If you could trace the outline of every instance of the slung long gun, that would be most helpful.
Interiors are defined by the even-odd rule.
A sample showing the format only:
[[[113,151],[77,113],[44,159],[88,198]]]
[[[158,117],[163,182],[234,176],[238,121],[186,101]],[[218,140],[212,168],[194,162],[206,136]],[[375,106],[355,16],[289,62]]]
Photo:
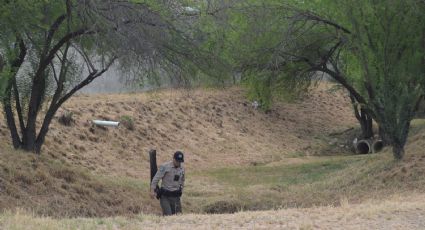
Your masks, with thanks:
[[[153,149],[149,151],[150,167],[150,175],[151,177],[150,180],[152,184],[152,181],[157,172],[158,168],[157,167],[156,154],[156,150]],[[156,195],[157,193],[156,198],[159,199],[161,194],[160,193],[160,189],[158,185],[157,185],[155,189]]]

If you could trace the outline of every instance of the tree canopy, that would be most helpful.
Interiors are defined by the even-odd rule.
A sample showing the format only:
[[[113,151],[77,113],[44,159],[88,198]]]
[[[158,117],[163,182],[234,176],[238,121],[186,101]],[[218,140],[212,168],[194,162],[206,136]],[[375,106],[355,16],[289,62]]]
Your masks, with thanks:
[[[366,138],[372,136],[372,119],[378,123],[381,137],[393,147],[395,158],[402,159],[410,122],[425,91],[425,26],[425,2],[416,0],[402,0],[376,1],[368,0],[339,2],[330,0],[317,0],[315,1],[238,1],[224,11],[226,22],[222,27],[220,21],[214,25],[226,30],[227,35],[223,44],[229,44],[226,49],[235,67],[243,73],[242,78],[256,97],[268,106],[272,100],[290,92],[304,92],[310,83],[323,77],[332,79],[347,90],[352,100],[356,116],[359,120]]]
[[[162,77],[167,76],[177,81],[184,81],[190,76],[200,73],[218,77],[222,75],[223,65],[218,58],[202,49],[190,26],[190,18],[182,15],[181,6],[174,1],[115,1],[85,0],[37,1],[23,0],[11,1],[3,0],[0,5],[0,59],[1,83],[3,90],[2,102],[14,147],[39,153],[53,116],[61,105],[83,87],[89,84],[105,72],[115,63],[124,71],[132,72],[135,79]],[[42,126],[37,128],[38,121]]]
[[[178,84],[189,84],[194,81],[208,81],[221,84],[241,82],[250,89],[250,97],[259,101],[266,110],[273,100],[299,95],[308,90],[312,83],[321,79],[332,79],[347,91],[352,101],[354,111],[363,131],[363,138],[372,138],[372,119],[378,123],[381,137],[388,144],[393,146],[394,158],[402,159],[409,128],[419,102],[425,93],[425,2],[420,0],[354,1],[315,0],[311,1],[289,0],[285,1],[275,0],[266,1],[252,0],[197,0],[175,1],[133,0],[129,1],[71,0],[53,1],[3,0],[0,9],[0,89],[3,105],[14,146],[39,152],[50,122],[58,108],[77,91],[104,73],[114,62],[136,79],[167,79]],[[47,105],[40,130],[37,135],[36,122],[43,105]],[[15,121],[16,116],[19,126],[19,132]]]

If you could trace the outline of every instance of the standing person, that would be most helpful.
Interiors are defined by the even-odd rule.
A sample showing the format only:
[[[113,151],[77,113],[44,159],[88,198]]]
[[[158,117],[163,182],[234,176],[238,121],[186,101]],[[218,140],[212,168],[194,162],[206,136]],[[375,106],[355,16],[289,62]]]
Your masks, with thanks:
[[[182,212],[181,203],[180,198],[182,194],[185,180],[185,173],[182,164],[184,161],[184,154],[180,151],[176,151],[173,156],[173,160],[164,164],[160,166],[151,183],[151,195],[152,199],[159,195],[160,199],[160,203],[164,216],[177,214]],[[160,180],[162,180],[161,187],[159,191],[155,191],[156,187],[157,187]]]

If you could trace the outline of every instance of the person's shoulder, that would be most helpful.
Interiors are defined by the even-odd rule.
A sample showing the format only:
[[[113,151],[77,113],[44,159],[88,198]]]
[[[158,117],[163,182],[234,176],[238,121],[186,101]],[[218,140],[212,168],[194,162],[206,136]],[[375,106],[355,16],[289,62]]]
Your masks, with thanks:
[[[167,168],[173,167],[172,166],[172,162],[170,161],[168,162],[163,163],[160,167]]]

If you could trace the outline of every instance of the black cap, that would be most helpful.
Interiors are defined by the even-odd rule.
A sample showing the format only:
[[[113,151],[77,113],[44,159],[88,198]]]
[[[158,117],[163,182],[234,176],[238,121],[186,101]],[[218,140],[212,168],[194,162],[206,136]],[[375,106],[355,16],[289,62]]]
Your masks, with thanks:
[[[180,151],[176,151],[174,154],[174,159],[179,162],[184,162],[184,156],[182,152]]]

